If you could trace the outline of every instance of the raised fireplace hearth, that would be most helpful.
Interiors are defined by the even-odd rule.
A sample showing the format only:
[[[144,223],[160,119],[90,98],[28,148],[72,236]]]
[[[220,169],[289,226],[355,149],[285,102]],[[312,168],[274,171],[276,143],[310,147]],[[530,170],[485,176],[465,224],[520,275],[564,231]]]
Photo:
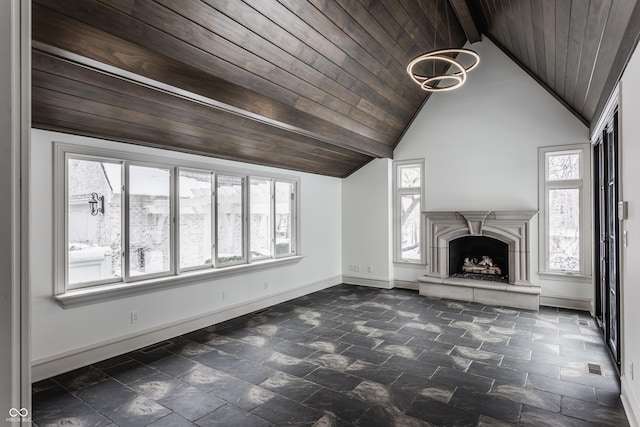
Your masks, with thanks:
[[[420,291],[423,295],[479,302],[492,305],[501,305],[538,310],[539,304],[540,288],[530,283],[530,234],[531,222],[538,212],[528,211],[471,211],[461,212],[451,211],[423,212],[426,228],[427,275],[418,278]]]

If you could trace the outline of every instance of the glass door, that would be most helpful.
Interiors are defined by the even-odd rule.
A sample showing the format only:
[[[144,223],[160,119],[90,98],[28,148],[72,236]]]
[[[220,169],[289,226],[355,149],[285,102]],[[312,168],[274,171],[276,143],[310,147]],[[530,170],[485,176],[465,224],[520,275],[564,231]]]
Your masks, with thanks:
[[[617,214],[618,192],[618,115],[616,110],[612,116],[602,135],[594,147],[594,158],[596,174],[595,178],[596,212],[596,260],[596,318],[613,357],[619,367],[620,362],[619,321],[619,309],[620,305],[619,296],[619,220]]]

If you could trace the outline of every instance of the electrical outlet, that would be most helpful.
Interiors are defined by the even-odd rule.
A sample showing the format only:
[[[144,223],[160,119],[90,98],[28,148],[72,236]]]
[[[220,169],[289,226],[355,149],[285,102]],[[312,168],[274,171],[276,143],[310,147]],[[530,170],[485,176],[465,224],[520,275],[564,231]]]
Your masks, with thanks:
[[[353,264],[351,265],[350,266],[350,271],[355,272],[360,272],[360,265],[357,265]]]
[[[264,284],[264,290],[267,290],[269,286],[269,282],[267,281],[265,281]]]
[[[367,269],[368,273],[373,273],[373,268],[372,266],[368,266]]]
[[[222,299],[223,301],[226,300],[226,291],[222,291]]]
[[[130,318],[131,324],[136,324],[138,321],[139,316],[139,312],[137,311],[132,311],[130,314]]]
[[[631,380],[634,380],[634,364],[632,361],[629,366],[629,372]]]

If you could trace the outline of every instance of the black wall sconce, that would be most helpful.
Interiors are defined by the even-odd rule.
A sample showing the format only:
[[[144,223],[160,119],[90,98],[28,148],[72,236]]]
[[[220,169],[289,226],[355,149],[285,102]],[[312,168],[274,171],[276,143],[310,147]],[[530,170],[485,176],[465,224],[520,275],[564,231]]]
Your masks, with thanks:
[[[100,196],[96,193],[94,192],[92,193],[91,194],[91,198],[88,203],[89,203],[90,207],[90,212],[92,216],[96,216],[99,212],[104,214],[104,196]],[[100,207],[97,206],[100,205]]]

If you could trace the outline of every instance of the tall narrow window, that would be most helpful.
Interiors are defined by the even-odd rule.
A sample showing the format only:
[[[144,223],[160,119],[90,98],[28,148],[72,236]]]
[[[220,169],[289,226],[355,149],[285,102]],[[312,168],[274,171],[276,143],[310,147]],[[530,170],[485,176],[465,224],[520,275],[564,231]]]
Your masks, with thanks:
[[[197,171],[181,169],[179,173],[179,225],[180,247],[180,269],[186,269],[209,266],[212,264],[212,173],[208,171]]]
[[[221,264],[244,261],[245,257],[244,216],[244,196],[245,178],[239,176],[217,175],[216,179],[217,183],[216,191],[217,209],[217,262]]]
[[[70,288],[80,284],[86,285],[93,283],[98,284],[119,280],[122,276],[121,255],[122,251],[121,232],[122,221],[121,200],[121,191],[122,163],[116,162],[78,158],[69,158],[67,162],[66,217],[67,243],[67,282]]]
[[[281,256],[295,253],[294,240],[294,224],[295,202],[295,186],[293,182],[276,181],[275,186],[275,256]]]
[[[589,235],[584,232],[589,229],[589,206],[590,193],[589,148],[587,144],[561,147],[545,147],[540,149],[541,173],[540,185],[541,225],[541,273],[568,274],[590,276],[590,272]]]
[[[423,239],[421,221],[422,199],[424,175],[424,161],[399,161],[394,163],[394,179],[395,197],[394,220],[396,225],[394,229],[395,233],[395,262],[421,263],[423,259],[422,243]]]
[[[140,276],[168,272],[172,270],[172,256],[171,225],[172,219],[170,195],[172,191],[171,186],[171,169],[167,167],[132,165],[128,167],[128,188],[129,264],[129,276]]]
[[[267,258],[271,256],[273,239],[272,236],[273,225],[272,216],[273,197],[272,186],[272,180],[265,178],[250,178],[249,195],[250,229],[250,255],[251,259]]]

